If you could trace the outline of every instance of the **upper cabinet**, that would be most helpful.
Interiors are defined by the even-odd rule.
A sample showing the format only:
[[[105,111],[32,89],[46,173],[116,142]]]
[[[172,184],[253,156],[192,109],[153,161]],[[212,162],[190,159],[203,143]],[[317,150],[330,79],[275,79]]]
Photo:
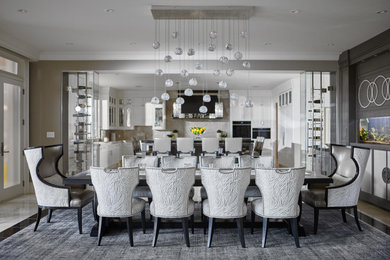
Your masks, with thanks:
[[[100,91],[101,123],[102,129],[133,129],[134,125],[132,121],[132,114],[131,99],[127,98],[119,97],[118,93],[114,89],[110,88],[101,87]]]
[[[145,125],[148,126],[152,126],[154,130],[165,130],[166,128],[166,119],[165,102],[161,104],[157,104],[147,103],[145,105]]]

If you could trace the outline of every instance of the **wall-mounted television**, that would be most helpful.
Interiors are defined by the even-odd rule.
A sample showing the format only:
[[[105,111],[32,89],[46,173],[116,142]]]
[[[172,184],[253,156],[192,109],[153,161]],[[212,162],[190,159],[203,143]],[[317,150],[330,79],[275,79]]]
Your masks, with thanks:
[[[211,95],[211,101],[206,103],[207,102],[203,103],[203,96],[201,95],[195,95],[191,96],[181,96],[184,98],[185,102],[181,106],[181,113],[186,114],[194,114],[199,113],[199,109],[203,104],[207,107],[208,111],[207,113],[215,113],[215,103],[218,102],[218,96],[216,95]]]

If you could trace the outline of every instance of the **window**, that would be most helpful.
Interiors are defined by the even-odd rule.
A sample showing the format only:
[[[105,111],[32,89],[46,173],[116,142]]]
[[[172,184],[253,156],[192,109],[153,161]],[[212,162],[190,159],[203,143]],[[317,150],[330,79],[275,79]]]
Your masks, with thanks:
[[[17,75],[18,73],[18,63],[14,61],[8,59],[1,56],[0,57],[0,70],[4,71]]]

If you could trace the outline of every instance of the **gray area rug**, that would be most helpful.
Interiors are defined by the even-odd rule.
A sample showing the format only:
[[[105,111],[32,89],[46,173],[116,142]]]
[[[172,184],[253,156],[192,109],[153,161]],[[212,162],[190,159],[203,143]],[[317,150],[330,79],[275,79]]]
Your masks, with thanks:
[[[42,219],[37,232],[33,232],[34,225],[31,225],[10,237],[0,242],[0,258],[5,259],[117,259],[121,258],[132,259],[269,259],[390,259],[390,236],[362,222],[363,232],[359,232],[352,217],[347,215],[348,223],[343,223],[340,211],[321,211],[320,216],[318,234],[313,236],[313,209],[304,205],[301,223],[306,228],[307,237],[300,237],[301,248],[296,248],[292,236],[287,234],[286,228],[271,228],[268,233],[267,248],[261,248],[261,228],[255,229],[255,233],[251,236],[249,227],[245,229],[246,248],[241,248],[236,228],[217,228],[214,234],[212,248],[206,248],[207,237],[200,228],[195,229],[195,234],[190,234],[191,248],[186,248],[181,229],[161,229],[157,243],[157,247],[151,248],[153,229],[147,229],[146,235],[139,229],[134,229],[134,248],[129,247],[128,236],[125,228],[112,230],[103,238],[101,247],[96,246],[97,238],[89,236],[89,231],[95,223],[89,206],[85,208],[83,214],[83,235],[78,234],[76,211],[54,211],[51,223],[46,223],[46,218]],[[257,217],[255,221],[261,221]]]

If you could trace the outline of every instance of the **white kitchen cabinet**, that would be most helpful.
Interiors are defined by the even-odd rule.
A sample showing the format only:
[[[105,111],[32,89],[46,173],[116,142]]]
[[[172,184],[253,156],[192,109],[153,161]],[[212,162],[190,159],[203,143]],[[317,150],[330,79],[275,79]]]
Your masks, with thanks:
[[[165,103],[159,104],[146,103],[145,106],[145,125],[150,126],[152,126],[154,130],[164,130],[166,127],[166,120]]]

